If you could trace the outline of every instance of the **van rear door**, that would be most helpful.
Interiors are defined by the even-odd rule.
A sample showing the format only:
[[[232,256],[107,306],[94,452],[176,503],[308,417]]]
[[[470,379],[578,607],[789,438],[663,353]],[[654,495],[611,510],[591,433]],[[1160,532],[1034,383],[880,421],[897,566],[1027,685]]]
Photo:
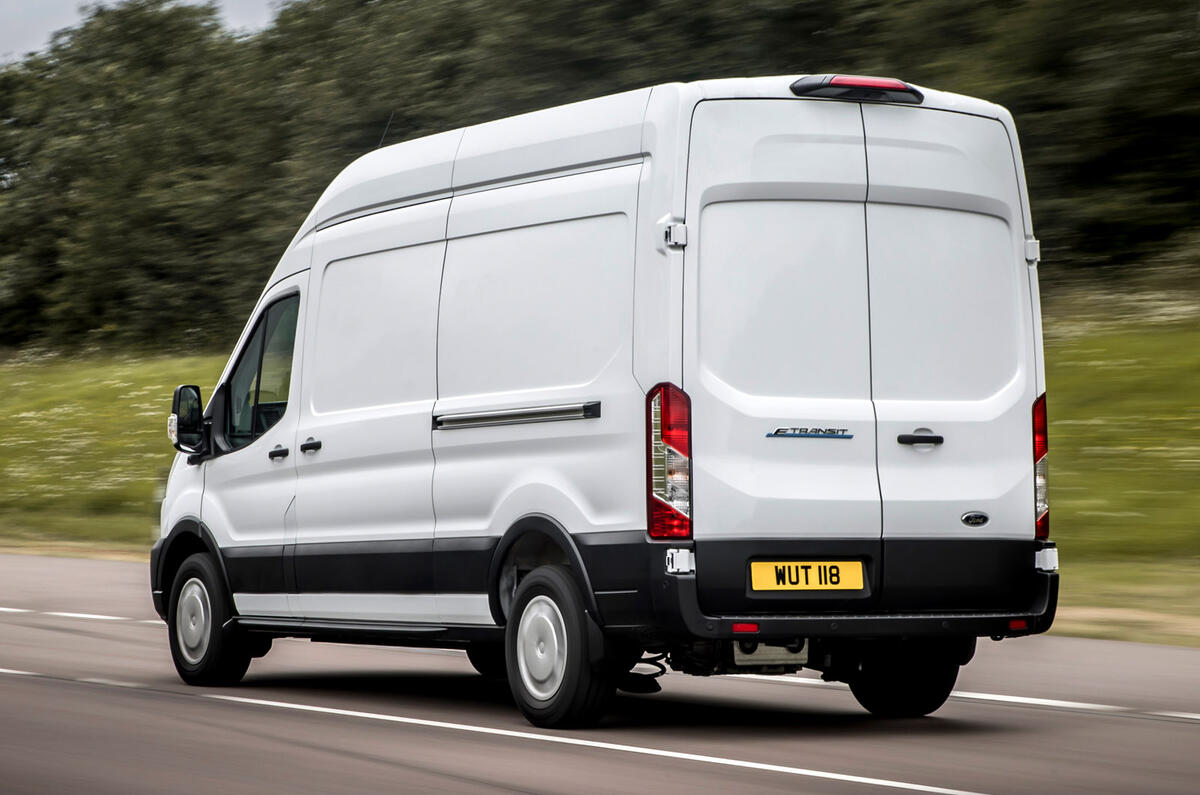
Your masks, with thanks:
[[[1008,607],[1028,597],[1020,584],[1033,578],[1033,489],[1031,410],[1036,397],[1034,324],[1024,254],[1025,230],[1012,146],[1004,125],[995,119],[910,106],[862,104],[869,182],[866,209],[873,395],[878,424],[878,468],[883,510],[884,567],[883,599],[886,609],[955,609]],[[942,437],[941,444],[912,444],[912,437]]]
[[[690,239],[685,250],[684,388],[692,400],[692,521],[701,607],[712,613],[781,612],[862,609],[876,598],[880,573],[881,511],[875,460],[875,424],[870,392],[870,354],[865,215],[866,175],[861,114],[855,103],[794,100],[741,99],[705,101],[696,106],[691,133],[686,212]],[[809,565],[847,562],[834,584]],[[753,563],[765,563],[768,582],[750,584]],[[849,571],[860,563],[862,577],[856,586]]]

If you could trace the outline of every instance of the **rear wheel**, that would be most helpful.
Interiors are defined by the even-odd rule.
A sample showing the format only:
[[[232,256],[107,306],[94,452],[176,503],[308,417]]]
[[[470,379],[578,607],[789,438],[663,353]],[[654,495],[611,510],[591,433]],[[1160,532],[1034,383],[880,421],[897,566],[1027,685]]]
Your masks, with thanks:
[[[928,715],[940,708],[948,698],[956,682],[959,665],[957,660],[946,654],[921,655],[916,649],[905,648],[901,645],[870,656],[863,661],[862,668],[848,681],[851,691],[860,704],[875,716],[886,718],[910,718]]]
[[[170,596],[168,616],[169,642],[174,664],[182,680],[191,685],[224,685],[237,683],[244,676],[254,651],[239,634],[224,627],[233,612],[221,584],[222,580],[208,554],[196,553],[187,558],[176,573]]]
[[[611,667],[604,662],[603,649],[592,648],[597,643],[603,644],[603,638],[589,622],[580,594],[569,572],[562,566],[550,565],[537,568],[521,581],[516,591],[506,632],[507,669],[510,688],[519,708],[533,725],[550,728],[589,725],[601,717],[615,689],[615,677]],[[594,658],[600,661],[596,666],[591,665]]]

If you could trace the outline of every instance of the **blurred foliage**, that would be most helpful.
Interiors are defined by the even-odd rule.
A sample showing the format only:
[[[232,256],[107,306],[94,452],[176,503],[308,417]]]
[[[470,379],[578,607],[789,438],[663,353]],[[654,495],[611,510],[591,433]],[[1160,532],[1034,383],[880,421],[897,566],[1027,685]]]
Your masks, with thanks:
[[[531,0],[438,2],[434,0],[285,0],[270,28],[238,38],[220,28],[215,8],[155,0],[130,0],[119,5],[90,7],[81,25],[56,36],[48,50],[0,69],[0,345],[78,346],[106,342],[194,349],[230,345],[271,268],[324,185],[350,160],[377,146],[485,120],[655,83],[741,75],[846,72],[888,75],[996,101],[1012,109],[1021,131],[1034,215],[1048,268],[1103,273],[1106,278],[1165,259],[1193,263],[1185,278],[1200,276],[1197,212],[1200,208],[1200,16],[1194,0],[996,0],[990,3],[926,0],[816,2],[812,0]]]

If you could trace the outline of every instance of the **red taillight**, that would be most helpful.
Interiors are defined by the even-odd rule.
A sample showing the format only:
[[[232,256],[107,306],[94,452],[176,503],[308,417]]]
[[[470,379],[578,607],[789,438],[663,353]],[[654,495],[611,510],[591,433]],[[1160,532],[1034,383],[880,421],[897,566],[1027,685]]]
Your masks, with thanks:
[[[909,91],[909,86],[902,81],[894,78],[887,78],[853,75],[836,75],[831,78],[828,85],[846,87],[869,88],[902,91]]]
[[[1034,462],[1040,460],[1048,454],[1048,427],[1046,407],[1046,395],[1042,394],[1035,402],[1033,409],[1034,453]]]
[[[743,623],[732,623],[732,632],[737,633],[757,633],[759,630],[759,624],[748,622]]]
[[[1035,539],[1048,539],[1050,524],[1048,502],[1048,424],[1046,406],[1046,396],[1044,392],[1035,402],[1033,408],[1033,424],[1035,491]]]
[[[685,393],[672,385],[666,385],[661,389],[662,399],[662,441],[684,456],[690,456],[690,401]]]
[[[691,537],[690,452],[690,400],[684,392],[672,384],[664,383],[654,387],[647,396],[647,528],[651,538],[678,539]]]
[[[1013,619],[1009,621],[1009,630],[1025,630],[1028,628],[1027,621],[1024,619]]]
[[[648,501],[649,534],[652,538],[671,539],[683,539],[690,538],[691,534],[690,521],[689,517],[676,510],[651,494]]]

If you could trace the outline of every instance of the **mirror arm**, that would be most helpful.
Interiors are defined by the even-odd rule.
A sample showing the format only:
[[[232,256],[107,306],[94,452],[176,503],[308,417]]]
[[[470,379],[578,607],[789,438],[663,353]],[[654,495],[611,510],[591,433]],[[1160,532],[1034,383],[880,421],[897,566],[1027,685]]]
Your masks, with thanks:
[[[212,432],[212,418],[204,418],[202,422],[202,440],[198,450],[188,455],[187,462],[190,465],[196,465],[212,457],[213,457]]]

